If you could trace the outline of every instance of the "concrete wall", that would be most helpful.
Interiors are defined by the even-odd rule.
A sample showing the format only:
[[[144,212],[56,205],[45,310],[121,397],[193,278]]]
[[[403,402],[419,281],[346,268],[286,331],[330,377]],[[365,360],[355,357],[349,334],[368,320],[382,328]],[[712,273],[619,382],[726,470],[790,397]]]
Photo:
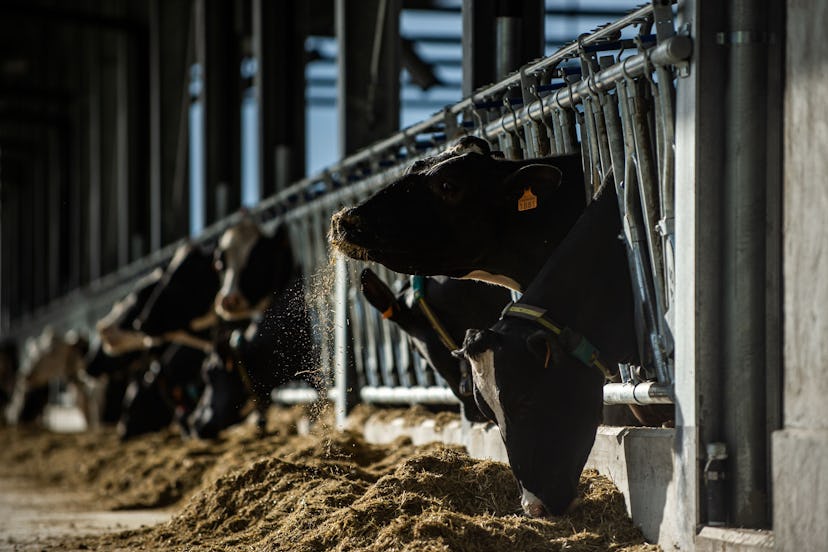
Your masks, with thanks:
[[[828,301],[828,230],[824,221],[828,208],[828,155],[828,112],[825,108],[828,91],[828,43],[825,39],[825,30],[828,25],[828,4],[819,0],[790,0],[787,5],[786,61],[784,115],[784,281],[784,428],[773,435],[774,529],[778,550],[825,550],[828,542],[828,406]]]

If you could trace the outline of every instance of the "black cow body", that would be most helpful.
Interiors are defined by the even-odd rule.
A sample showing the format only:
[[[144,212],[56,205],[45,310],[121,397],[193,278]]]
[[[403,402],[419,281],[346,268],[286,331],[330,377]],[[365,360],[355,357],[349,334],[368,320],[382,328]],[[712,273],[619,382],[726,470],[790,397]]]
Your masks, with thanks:
[[[146,306],[161,281],[163,274],[163,270],[157,269],[139,280],[135,285],[135,289],[122,299],[114,304],[109,313],[97,322],[96,329],[100,337],[102,354],[107,356],[99,358],[99,362],[105,362],[107,357],[116,357],[120,355],[146,349],[156,343],[144,333],[133,328],[135,321]],[[106,371],[101,363],[101,372]]]
[[[153,338],[195,346],[209,347],[209,343],[200,343],[191,339],[193,334],[215,325],[216,318],[212,310],[212,302],[219,288],[219,279],[213,267],[212,253],[197,246],[186,244],[179,248],[134,323],[135,329]]]
[[[194,409],[203,389],[200,376],[201,368],[206,356],[202,350],[176,344],[170,344],[156,358],[144,357],[149,364],[131,379],[125,393],[117,428],[119,437],[124,440],[140,435],[161,430],[175,421],[184,434],[189,434],[188,418]]]
[[[485,141],[467,137],[457,148],[442,156],[415,164],[411,171],[355,207],[339,211],[332,219],[330,240],[340,251],[353,258],[378,262],[397,272],[422,275],[438,275],[487,281],[521,291],[525,289],[583,211],[585,202],[580,154],[519,161],[500,159],[494,156]]]
[[[575,498],[578,478],[594,442],[597,427],[601,420],[603,375],[601,371],[574,358],[570,353],[577,340],[577,334],[559,338],[535,321],[512,316],[505,316],[487,331],[469,330],[464,343],[464,355],[470,360],[476,388],[492,409],[508,452],[511,465],[524,491],[523,509],[532,516],[564,513]],[[616,367],[619,362],[637,362],[637,355],[632,292],[614,189],[608,185],[602,194],[590,205],[517,304],[543,308],[559,327],[566,327],[586,337],[598,350],[605,366]]]
[[[318,363],[299,270],[295,263],[286,226],[280,227],[273,236],[267,236],[251,221],[245,220],[225,232],[215,253],[215,260],[222,286],[214,300],[214,309],[222,320],[216,342],[216,352],[205,366],[203,376],[206,388],[192,417],[193,432],[200,437],[213,437],[221,430],[241,420],[244,405],[251,399],[259,413],[259,427],[263,430],[272,389],[292,379],[299,379],[299,373],[312,373]],[[234,328],[239,328],[232,340],[228,338]],[[257,318],[248,326],[249,317]]]
[[[412,286],[408,285],[396,296],[370,269],[365,269],[361,277],[362,291],[370,303],[405,332],[416,349],[437,372],[443,377],[462,404],[465,417],[471,421],[484,422],[487,418],[478,408],[473,397],[468,362],[465,358],[458,359],[451,355],[451,349],[460,347],[467,328],[489,327],[496,322],[503,308],[510,300],[510,293],[502,288],[479,282],[456,280],[445,277],[425,278],[422,293],[427,304],[453,342],[450,346],[445,343],[419,305]]]
[[[192,417],[191,424],[194,433],[201,438],[214,438],[219,431],[241,421],[247,411],[245,407],[252,399],[252,405],[258,412],[259,429],[264,430],[266,412],[271,402],[270,396],[273,389],[290,381],[303,379],[317,388],[321,384],[317,380],[318,353],[312,334],[309,315],[305,305],[302,280],[297,277],[279,293],[275,293],[264,312],[243,331],[235,330],[225,346],[219,347],[220,353],[212,355],[204,367],[203,376],[206,388]]]
[[[99,408],[100,422],[107,424],[116,424],[121,416],[125,393],[130,382],[136,374],[142,373],[148,365],[149,352],[145,350],[132,351],[113,355],[107,354],[102,343],[90,350],[86,360],[86,373],[97,381],[101,388],[99,396],[100,403]]]

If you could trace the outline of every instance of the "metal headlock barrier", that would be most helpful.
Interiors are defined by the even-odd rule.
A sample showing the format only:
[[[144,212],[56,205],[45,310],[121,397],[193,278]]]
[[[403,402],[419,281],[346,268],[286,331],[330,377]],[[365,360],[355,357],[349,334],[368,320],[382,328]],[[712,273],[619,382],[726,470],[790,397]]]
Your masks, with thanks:
[[[332,256],[326,239],[332,213],[358,202],[401,175],[411,160],[439,152],[458,136],[473,134],[497,144],[507,157],[517,159],[577,151],[580,143],[585,169],[585,193],[589,196],[611,172],[614,176],[627,246],[630,273],[635,286],[636,324],[642,367],[620,366],[621,382],[605,385],[605,403],[672,403],[673,364],[669,315],[675,292],[673,274],[674,82],[692,51],[690,37],[675,33],[670,2],[657,0],[570,43],[550,56],[525,65],[521,70],[424,120],[362,150],[313,177],[305,179],[258,203],[248,214],[269,230],[282,223],[289,225],[295,251],[308,282],[307,297],[318,333],[324,375],[334,386],[329,395],[344,404],[346,395],[357,393],[359,401],[379,403],[453,403],[457,401],[443,381],[413,352],[398,327],[385,321],[363,298],[357,286],[363,263]],[[88,329],[142,275],[170,260],[178,241],[95,282],[2,329],[3,333],[20,337],[36,334],[47,321],[57,328]],[[195,242],[209,244],[244,215],[236,213],[209,226]],[[300,389],[287,389],[281,395],[286,401],[309,401],[316,395]],[[399,282],[406,277],[372,265],[386,282]]]

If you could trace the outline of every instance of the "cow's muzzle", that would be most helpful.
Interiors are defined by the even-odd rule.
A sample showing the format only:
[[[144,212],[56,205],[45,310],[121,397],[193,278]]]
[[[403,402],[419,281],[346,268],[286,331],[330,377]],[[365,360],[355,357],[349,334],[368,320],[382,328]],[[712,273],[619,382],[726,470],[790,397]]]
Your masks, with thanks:
[[[339,251],[349,257],[359,260],[369,260],[367,248],[359,244],[360,237],[363,233],[362,226],[362,222],[359,216],[355,213],[353,208],[346,208],[339,211],[332,216],[330,229],[328,238],[330,243]]]

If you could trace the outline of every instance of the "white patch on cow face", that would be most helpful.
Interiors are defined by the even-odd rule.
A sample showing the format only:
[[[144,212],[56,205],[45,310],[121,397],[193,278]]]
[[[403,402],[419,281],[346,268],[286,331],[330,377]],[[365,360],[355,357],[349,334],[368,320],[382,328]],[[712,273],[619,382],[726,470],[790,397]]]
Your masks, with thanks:
[[[463,276],[459,279],[470,279],[485,282],[507,288],[519,292],[523,291],[518,283],[509,276],[492,274],[482,270],[474,270]]]
[[[499,390],[497,386],[495,378],[494,353],[491,349],[480,354],[469,358],[472,369],[472,373],[474,384],[482,395],[487,403],[494,413],[503,439],[505,440],[506,436],[506,432],[505,417],[501,403],[499,399]]]
[[[239,281],[240,275],[256,242],[260,238],[261,234],[257,226],[250,221],[243,221],[237,225],[226,230],[219,240],[217,251],[223,255],[224,263],[221,275],[221,286],[214,303],[215,312],[222,318],[226,320],[232,320],[249,317],[250,307],[239,289]],[[238,297],[240,301],[234,309],[228,310],[224,305],[224,299],[232,295]]]

